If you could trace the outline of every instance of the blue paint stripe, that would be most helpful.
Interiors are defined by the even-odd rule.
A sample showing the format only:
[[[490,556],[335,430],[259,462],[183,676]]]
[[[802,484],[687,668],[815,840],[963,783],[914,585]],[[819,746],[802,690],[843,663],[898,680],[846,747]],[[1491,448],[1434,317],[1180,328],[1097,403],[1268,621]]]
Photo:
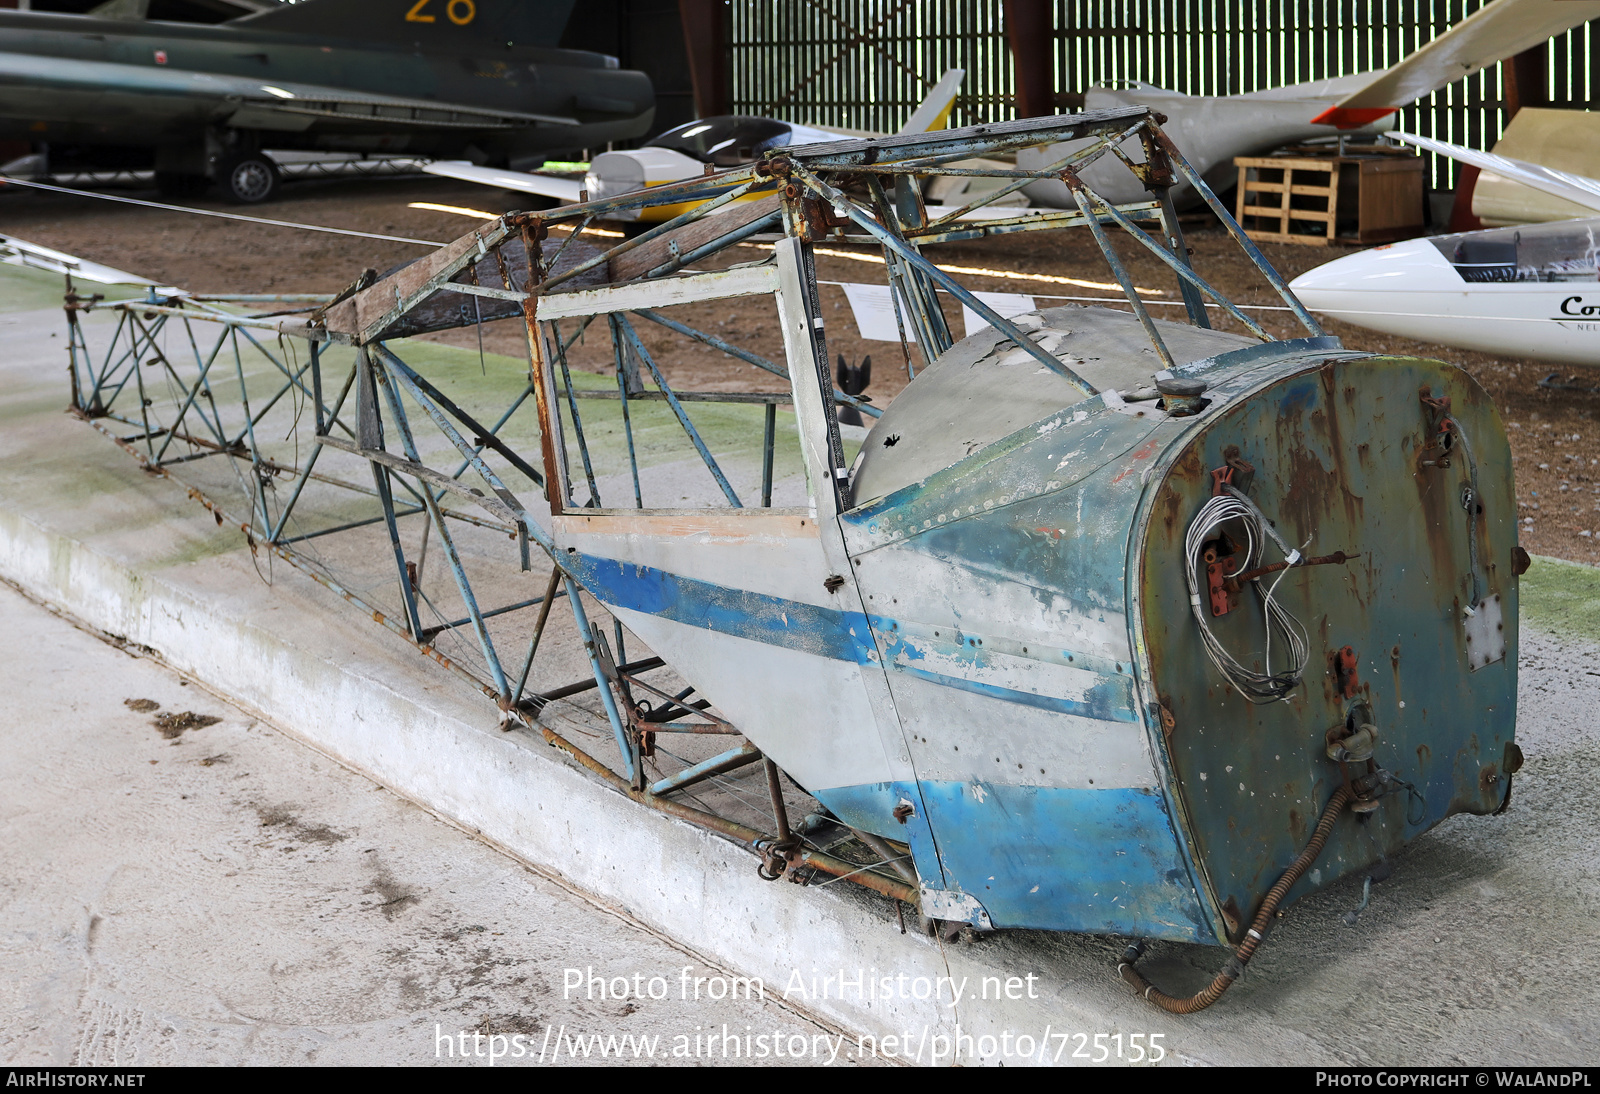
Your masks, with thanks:
[[[588,555],[568,555],[568,561],[586,589],[604,603],[722,633],[855,664],[873,663],[875,649],[867,616],[723,586],[648,566]],[[931,682],[1003,701],[1106,721],[1137,722],[1128,679],[1110,676],[1094,689],[1098,694],[1111,685],[1119,694],[1099,694],[1088,702],[1021,691],[912,667],[895,661],[890,667]]]
[[[690,578],[649,566],[575,553],[567,557],[568,565],[577,571],[585,588],[602,602],[718,632],[855,664],[869,664],[874,647],[866,615],[813,605]]]
[[[1126,705],[1108,704],[1104,702],[1085,702],[1018,690],[972,680],[954,677],[894,661],[890,661],[889,668],[940,685],[1007,702],[1104,721],[1125,722],[1137,722],[1139,718],[1133,707],[1130,687]]]

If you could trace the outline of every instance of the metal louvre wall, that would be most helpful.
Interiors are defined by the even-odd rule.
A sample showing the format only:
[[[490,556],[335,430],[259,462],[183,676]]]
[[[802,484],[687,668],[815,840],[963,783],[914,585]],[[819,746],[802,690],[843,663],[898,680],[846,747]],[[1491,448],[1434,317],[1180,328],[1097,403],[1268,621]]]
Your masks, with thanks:
[[[968,75],[952,116],[952,126],[1012,117],[1012,64],[998,0],[732,0],[730,26],[732,109],[737,113],[763,114],[812,124],[882,132],[896,131],[946,69],[960,66]]]
[[[887,132],[895,130],[947,67],[966,68],[966,83],[952,116],[953,126],[1013,117],[1013,69],[998,0],[731,0],[730,15],[732,109],[739,113],[766,114],[810,124]],[[1136,79],[1193,95],[1234,94],[1387,67],[1484,5],[1481,0],[1054,0],[1056,91],[1065,94]],[[1502,132],[1502,66],[1495,65],[1401,111],[1397,127],[1477,148],[1489,148]],[[1595,30],[1590,23],[1548,43],[1546,97],[1555,105],[1585,106],[1594,100]],[[1446,189],[1454,184],[1454,164],[1435,157],[1432,185]]]

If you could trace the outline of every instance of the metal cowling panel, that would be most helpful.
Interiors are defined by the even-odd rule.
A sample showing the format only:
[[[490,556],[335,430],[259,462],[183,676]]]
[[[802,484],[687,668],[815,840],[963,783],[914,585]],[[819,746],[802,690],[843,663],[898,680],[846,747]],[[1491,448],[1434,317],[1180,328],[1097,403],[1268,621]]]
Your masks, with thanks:
[[[917,785],[947,888],[978,899],[994,926],[1120,933],[1187,941],[1213,941],[1211,918],[1196,890],[1153,758],[1137,689],[1125,600],[1127,548],[1148,472],[1168,440],[1194,427],[1180,419],[1116,411],[1097,398],[1024,429],[938,474],[842,517],[860,588],[918,780]]]
[[[1219,934],[1235,939],[1264,894],[1305,843],[1322,807],[1344,776],[1327,754],[1328,730],[1372,723],[1379,738],[1373,761],[1406,783],[1337,826],[1318,864],[1290,891],[1290,901],[1392,853],[1454,812],[1492,813],[1506,798],[1515,724],[1517,624],[1515,503],[1505,430],[1488,396],[1465,372],[1442,363],[1412,359],[1336,357],[1271,381],[1209,416],[1150,491],[1136,548],[1143,677],[1162,712],[1159,744],[1192,855],[1220,913]],[[1191,610],[1182,564],[1185,530],[1212,490],[1212,473],[1232,455],[1255,467],[1248,493],[1289,543],[1310,557],[1349,552],[1349,562],[1292,569],[1278,589],[1279,600],[1306,626],[1311,645],[1305,679],[1284,701],[1252,706],[1208,663]],[[1215,632],[1240,659],[1260,665],[1264,631],[1258,594],[1246,587],[1235,610],[1211,619]],[[1482,648],[1486,627],[1497,650],[1473,660],[1471,635]],[[1455,421],[1455,443],[1440,447],[1440,420]],[[1498,625],[1482,613],[1486,604],[1499,612]],[[1463,493],[1475,477],[1476,497]]]

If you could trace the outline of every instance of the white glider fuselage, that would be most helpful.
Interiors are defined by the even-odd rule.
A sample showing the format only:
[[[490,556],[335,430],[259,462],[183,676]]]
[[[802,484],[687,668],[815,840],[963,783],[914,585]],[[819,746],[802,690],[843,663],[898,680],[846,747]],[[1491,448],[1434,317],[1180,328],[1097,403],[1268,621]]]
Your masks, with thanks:
[[[1289,286],[1309,309],[1365,328],[1468,350],[1573,365],[1600,363],[1600,289],[1596,259],[1600,217],[1417,239],[1358,252],[1329,262],[1296,278]]]
[[[1163,127],[1197,172],[1215,189],[1223,189],[1232,181],[1234,157],[1262,153],[1295,141],[1337,135],[1337,129],[1310,121],[1350,91],[1375,78],[1374,72],[1232,96],[1193,96],[1138,82],[1124,88],[1092,88],[1086,93],[1085,110],[1101,110],[1136,105],[1157,109],[1168,118]],[[1106,155],[1080,173],[1086,185],[1109,200],[1120,203],[1145,200],[1147,195],[1117,159]],[[1068,142],[1018,153],[1018,166],[1042,171],[1088,143]],[[1070,208],[1075,205],[1065,184],[1055,179],[1031,183],[1024,192],[1038,205]],[[1190,187],[1179,183],[1172,190],[1174,201],[1187,205],[1199,200]],[[1144,157],[1133,140],[1122,147],[1136,162]]]

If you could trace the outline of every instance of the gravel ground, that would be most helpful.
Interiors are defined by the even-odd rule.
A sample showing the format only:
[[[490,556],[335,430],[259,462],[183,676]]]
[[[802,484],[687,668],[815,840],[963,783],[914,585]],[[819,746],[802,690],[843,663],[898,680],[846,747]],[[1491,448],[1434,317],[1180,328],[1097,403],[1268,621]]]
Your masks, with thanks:
[[[269,292],[337,291],[368,266],[384,270],[425,253],[420,246],[317,234],[39,192],[0,189],[0,231],[198,291]],[[1506,420],[1516,467],[1519,506],[1523,517],[1522,542],[1532,553],[1600,564],[1600,395],[1539,389],[1537,381],[1556,369],[1538,362],[1471,353],[1388,336],[1330,320],[1326,326],[1352,348],[1441,358],[1464,366],[1491,393]],[[409,207],[416,202],[498,212],[518,207],[523,196],[436,178],[302,181],[285,187],[282,199],[251,215],[440,241],[456,238],[475,222],[468,215]],[[1055,233],[1039,238],[1016,237],[929,249],[941,263],[1110,283],[1109,271],[1086,233]],[[707,390],[770,390],[774,379],[753,367],[688,347],[671,335],[641,332],[672,383]],[[1197,221],[1189,230],[1197,269],[1238,303],[1272,304],[1270,290],[1218,226]],[[752,300],[678,308],[677,317],[773,359],[782,356],[769,302]],[[873,400],[884,406],[907,381],[899,345],[858,339],[840,288],[824,287],[823,307],[841,318],[830,327],[830,349],[852,359],[874,356]],[[883,270],[864,246],[830,245],[817,264],[823,280],[879,282]],[[1266,245],[1263,250],[1287,279],[1347,252],[1349,248]],[[993,276],[963,275],[962,282],[979,291],[1107,295],[1104,290]],[[486,325],[482,344],[490,351],[524,355],[526,341],[518,323]],[[1121,248],[1137,284],[1171,290],[1171,278],[1154,258]],[[574,352],[573,364],[597,372],[608,372],[611,353],[601,338],[587,338]],[[1293,332],[1284,313],[1263,313],[1263,325],[1277,335]],[[477,346],[477,332],[458,331],[438,336],[441,341]],[[1600,369],[1576,377],[1585,385],[1600,383]],[[750,260],[757,252],[739,250],[724,261]],[[239,209],[203,201],[197,207],[235,212]],[[959,333],[958,308],[948,314]]]

